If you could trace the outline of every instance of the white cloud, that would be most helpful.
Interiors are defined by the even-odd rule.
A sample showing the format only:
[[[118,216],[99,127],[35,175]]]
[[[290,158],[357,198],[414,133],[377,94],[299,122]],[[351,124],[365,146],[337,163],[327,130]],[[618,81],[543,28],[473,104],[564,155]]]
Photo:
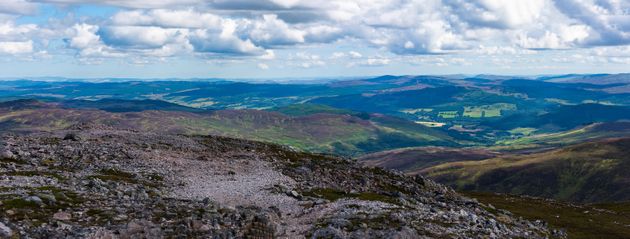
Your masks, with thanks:
[[[266,70],[270,69],[269,68],[269,67],[268,65],[263,63],[260,63],[257,65],[259,69]]]
[[[142,10],[126,11],[119,12],[114,15],[111,20],[114,25],[133,26],[155,26],[171,28],[219,28],[224,20],[219,16],[209,13],[203,13],[195,11],[191,9],[183,10],[178,10],[156,9],[157,10],[144,11]]]
[[[391,61],[390,59],[382,58],[370,58],[368,59],[362,63],[362,65],[373,66],[379,66],[388,65]]]
[[[220,32],[207,29],[201,30],[202,29],[191,32],[190,41],[194,48],[197,52],[208,53],[234,55],[262,55],[266,53],[263,48],[257,46],[248,39],[244,40],[239,38],[234,34],[237,26],[234,21],[224,21]]]
[[[305,52],[297,52],[289,57],[290,64],[304,68],[309,68],[321,66],[327,65],[326,64],[321,58],[319,55]]]
[[[334,60],[337,59],[341,59],[346,57],[347,56],[346,53],[342,52],[334,52],[329,58]]]
[[[314,25],[312,26],[306,27],[305,32],[305,38],[308,42],[317,43],[328,43],[342,38],[346,36],[343,28],[326,25]]]
[[[291,45],[305,42],[304,36],[306,32],[293,28],[283,21],[277,18],[277,15],[263,15],[262,20],[255,20],[244,29],[242,35],[247,36],[253,40],[257,44],[266,46],[283,45]]]
[[[7,40],[26,39],[32,34],[38,31],[40,29],[34,24],[17,25],[11,21],[7,21],[5,22],[0,22],[0,40]]]
[[[153,0],[149,1],[145,0],[33,0],[33,2],[53,3],[58,4],[84,4],[89,3],[115,6],[131,8],[162,8],[182,6],[189,6],[203,3],[203,0]]]
[[[630,13],[628,9],[630,9],[630,2],[626,1],[604,0],[554,0],[555,6],[566,16],[588,26],[591,30],[589,37],[583,44],[587,46],[610,45],[625,45],[630,44]]]
[[[37,9],[37,5],[28,1],[22,0],[3,0],[1,4],[0,5],[0,13],[17,14],[23,15],[27,15],[34,14],[35,13]]]
[[[330,59],[359,59],[363,57],[364,56],[360,53],[355,51],[350,51],[348,52],[334,52],[330,57]]]
[[[561,25],[554,31],[546,31],[533,37],[524,32],[517,35],[516,44],[523,48],[540,49],[567,49],[581,44],[589,35],[590,28],[583,25],[575,25],[569,26]]]
[[[354,51],[350,51],[348,54],[352,57],[351,58],[357,59],[362,57],[362,54],[358,52]]]
[[[474,27],[509,28],[513,28],[533,24],[539,20],[543,14],[544,8],[549,7],[549,2],[544,0],[512,0],[508,1],[486,0],[475,0],[471,1],[457,0],[446,0],[445,3],[453,9],[454,14],[463,19]]]
[[[167,44],[175,42],[179,40],[184,36],[188,34],[188,29],[167,29],[159,27],[155,27],[151,26],[147,27],[141,26],[115,26],[113,27],[107,27],[100,32],[100,35],[103,36],[103,41],[109,45],[121,46],[135,48],[158,48]]]
[[[88,58],[92,57],[96,58],[109,57],[121,57],[125,55],[115,52],[109,47],[103,44],[100,38],[96,33],[99,29],[99,27],[94,25],[86,24],[75,24],[70,30],[69,28],[67,34],[71,36],[69,40],[69,47],[70,47],[79,51],[79,57],[84,58]]]
[[[28,40],[30,41],[20,42],[0,42],[0,54],[7,54],[14,55],[19,54],[32,53],[34,48],[33,47],[33,41]]]
[[[259,59],[264,60],[272,60],[276,58],[275,51],[271,50],[265,50],[265,54],[264,54],[260,56],[259,55]]]
[[[2,52],[20,52],[26,54],[48,51],[52,54],[68,54],[62,50],[47,47],[50,42],[66,40],[68,48],[76,50],[78,58],[129,57],[144,63],[146,59],[180,56],[198,56],[207,60],[213,58],[226,62],[250,59],[254,61],[287,60],[291,66],[310,67],[327,65],[319,54],[336,61],[365,66],[385,65],[400,62],[410,56],[435,55],[434,65],[455,65],[459,62],[441,55],[491,56],[496,55],[525,55],[543,51],[559,49],[566,50],[583,49],[583,53],[620,62],[624,56],[598,56],[597,50],[612,46],[630,46],[630,1],[614,0],[360,0],[85,0],[4,0],[0,6],[0,40],[4,45]],[[114,6],[122,8],[108,19],[70,16],[37,24],[15,24],[18,15],[37,14],[39,3],[55,4],[59,6],[89,4]],[[323,46],[330,47],[337,44],[354,45],[358,48],[343,48],[333,53],[319,53],[312,50]],[[379,51],[388,57],[366,56],[356,51],[367,47]]]

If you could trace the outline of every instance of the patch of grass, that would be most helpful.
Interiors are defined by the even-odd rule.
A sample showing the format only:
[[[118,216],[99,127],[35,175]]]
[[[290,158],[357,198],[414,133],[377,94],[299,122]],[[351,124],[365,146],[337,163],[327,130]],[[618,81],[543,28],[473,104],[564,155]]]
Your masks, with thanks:
[[[87,211],[86,210],[86,215],[90,216],[95,218],[97,222],[102,223],[107,223],[112,221],[115,215],[114,213],[110,211],[106,211],[92,208]]]
[[[419,108],[415,109],[408,109],[400,110],[400,112],[408,114],[412,114],[425,113],[432,112],[434,110],[431,108]]]
[[[349,110],[348,110],[331,107],[326,105],[312,104],[295,104],[271,109],[272,111],[276,111],[287,115],[294,116],[303,116],[315,114],[319,113],[338,114],[351,114],[355,113]]]
[[[400,203],[397,199],[390,196],[385,195],[376,193],[368,192],[363,192],[365,193],[361,193],[357,194],[356,198],[359,199],[367,201],[377,201],[384,202],[392,204],[399,205]]]
[[[163,176],[157,173],[151,173],[146,175],[148,179],[155,181],[162,182],[164,180]]]
[[[619,203],[588,205],[572,205],[560,202],[542,199],[490,193],[469,192],[464,195],[474,198],[485,204],[491,204],[497,208],[507,210],[518,216],[531,220],[542,220],[548,223],[553,228],[563,228],[567,230],[569,238],[609,238],[613,239],[618,238],[627,238],[630,233],[630,203]]]
[[[72,208],[80,207],[81,204],[86,200],[77,193],[67,190],[50,186],[30,188],[28,194],[31,195],[40,197],[44,202],[41,206],[36,203],[28,201],[20,195],[2,195],[3,202],[0,206],[0,215],[9,218],[10,220],[17,221],[27,220],[37,226],[49,220],[53,214],[61,210],[66,211],[72,211]],[[53,195],[55,199],[54,203],[44,195]],[[13,214],[9,215],[5,214],[8,210],[12,210]]]
[[[89,177],[96,178],[106,181],[120,181],[135,184],[139,183],[138,181],[132,173],[130,173],[114,169],[103,169],[98,172],[101,174],[91,176]]]
[[[315,197],[319,198],[323,198],[327,200],[334,201],[335,201],[342,198],[346,198],[353,197],[352,194],[347,193],[342,191],[328,188],[323,188],[319,189],[316,189],[306,192],[301,193],[305,196]]]
[[[27,164],[27,162],[23,160],[12,158],[0,158],[0,162],[5,163],[23,164]]]
[[[446,119],[455,118],[459,116],[459,115],[458,111],[442,111],[438,113],[438,117],[444,118]]]
[[[98,172],[101,174],[89,176],[91,178],[97,178],[104,181],[110,181],[125,182],[131,184],[141,184],[145,186],[152,187],[158,187],[163,179],[163,177],[159,175],[155,174],[151,174],[146,176],[151,180],[144,180],[132,173],[127,172],[115,169],[102,169]]]
[[[512,135],[517,135],[528,136],[533,135],[534,132],[538,130],[539,129],[533,128],[529,128],[520,127],[507,131]]]
[[[389,214],[382,214],[375,217],[369,217],[366,219],[355,219],[351,220],[351,225],[352,229],[350,230],[355,230],[360,228],[363,223],[367,228],[379,230],[390,229],[398,229],[402,227],[403,223],[397,220],[393,220]]]
[[[503,103],[498,103],[490,105],[470,106],[465,106],[463,114],[464,117],[477,118],[498,117],[502,116],[502,111],[512,111],[517,110],[517,106],[513,104]]]
[[[6,209],[35,209],[40,207],[37,203],[25,200],[26,199],[18,198],[14,198],[16,199],[11,199],[3,202],[3,207]]]

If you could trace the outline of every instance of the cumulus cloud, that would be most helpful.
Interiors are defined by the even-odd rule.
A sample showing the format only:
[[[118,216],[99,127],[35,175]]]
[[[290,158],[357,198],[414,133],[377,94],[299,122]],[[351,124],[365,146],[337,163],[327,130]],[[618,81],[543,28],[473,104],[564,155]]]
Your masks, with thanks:
[[[223,20],[221,17],[214,14],[194,11],[192,9],[182,10],[157,9],[146,11],[142,10],[122,11],[115,14],[111,19],[111,23],[115,25],[132,26],[155,26],[173,28],[215,28],[221,25]]]
[[[100,31],[99,34],[103,37],[103,41],[107,44],[122,47],[137,48],[141,49],[144,48],[157,48],[177,41],[183,36],[188,34],[188,29],[168,29],[157,27],[129,26],[115,26],[113,27],[108,27]]]
[[[30,41],[20,42],[0,42],[0,54],[9,54],[14,55],[19,54],[32,53],[33,51],[33,41],[28,40]]]
[[[34,24],[17,25],[12,21],[7,21],[5,22],[0,22],[0,40],[9,40],[26,39],[33,34],[35,33],[40,29]]]
[[[516,35],[516,44],[523,48],[536,49],[565,49],[581,45],[589,37],[590,27],[583,25],[562,25],[556,27],[555,31],[546,30],[543,32],[535,32],[531,33],[521,32]]]
[[[479,0],[468,1],[460,0],[445,0],[444,4],[450,7],[455,15],[474,27],[484,27],[508,29],[534,23],[541,18],[544,9],[548,3],[544,0],[521,0],[501,1]]]
[[[233,55],[261,55],[266,53],[263,48],[257,46],[248,39],[244,40],[236,36],[235,33],[237,25],[234,21],[225,21],[222,26],[222,31],[217,31],[209,29],[197,30],[191,33],[190,41],[196,51],[204,53],[213,53]]]
[[[107,5],[123,7],[132,8],[164,8],[182,6],[188,6],[196,4],[200,4],[204,2],[203,0],[153,0],[149,1],[143,0],[33,0],[32,2],[52,3],[57,4],[86,4],[86,3]]]
[[[555,5],[565,15],[590,27],[592,33],[584,44],[588,46],[597,45],[625,45],[630,44],[630,2],[625,1],[605,0],[597,0],[599,1],[589,0],[580,1],[574,0],[556,0]]]
[[[121,57],[125,55],[121,53],[115,52],[109,47],[103,44],[100,37],[96,33],[99,29],[99,27],[94,25],[86,24],[75,24],[72,28],[68,30],[67,34],[71,36],[68,42],[69,47],[78,50],[78,54],[80,58],[96,57],[94,58]]]
[[[306,42],[305,41],[304,36],[304,32],[291,27],[283,21],[277,18],[277,15],[263,15],[262,20],[256,20],[245,29],[243,31],[243,35],[248,36],[255,42],[260,45],[266,46],[283,45],[292,45]]]
[[[171,57],[185,55],[219,59],[232,59],[273,60],[277,58],[274,51],[287,50],[291,53],[282,55],[294,65],[304,67],[322,66],[326,63],[316,54],[305,54],[303,49],[323,45],[347,44],[371,48],[401,57],[423,55],[469,54],[473,55],[520,54],[559,49],[587,49],[610,46],[630,46],[630,2],[616,0],[383,0],[139,0],[4,0],[0,5],[0,14],[6,14],[6,19],[0,18],[0,40],[4,54],[26,54],[46,49],[48,39],[63,37],[67,43],[67,47],[76,51],[79,57]],[[18,25],[13,20],[20,15],[37,14],[42,4],[57,6],[77,5],[86,3],[119,7],[115,13],[106,19],[90,17],[59,19],[67,28],[53,27],[46,23]],[[391,58],[367,56],[351,49],[326,54],[326,58],[369,66],[392,64]]]
[[[33,14],[35,13],[37,9],[37,5],[28,1],[22,0],[3,0],[1,4],[0,5],[0,13],[13,14],[20,14],[24,15]]]

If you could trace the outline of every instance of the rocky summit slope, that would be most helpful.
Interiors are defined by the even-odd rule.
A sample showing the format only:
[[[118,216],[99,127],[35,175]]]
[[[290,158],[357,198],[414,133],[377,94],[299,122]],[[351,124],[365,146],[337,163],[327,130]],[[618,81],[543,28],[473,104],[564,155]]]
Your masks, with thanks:
[[[104,129],[85,129],[81,130],[3,136],[0,148],[0,238],[303,238],[538,238],[563,237],[563,233],[547,228],[543,222],[526,221],[513,216],[507,211],[487,209],[485,205],[459,195],[448,188],[421,177],[410,177],[374,168],[362,168],[353,161],[297,152],[275,145],[221,137],[168,135]]]

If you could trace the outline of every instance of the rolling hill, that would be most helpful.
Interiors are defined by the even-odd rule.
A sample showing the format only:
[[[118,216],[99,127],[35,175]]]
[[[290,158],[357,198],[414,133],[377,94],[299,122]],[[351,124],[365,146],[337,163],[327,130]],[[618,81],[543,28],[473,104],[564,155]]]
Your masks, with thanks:
[[[569,130],[552,133],[546,133],[534,134],[522,137],[511,139],[498,140],[495,145],[490,148],[495,150],[510,151],[555,148],[580,143],[608,138],[622,137],[626,137],[630,136],[630,121],[624,121],[606,122],[595,123]]]
[[[465,161],[442,164],[423,170],[422,173],[440,182],[450,185],[459,190],[470,191],[500,192],[521,195],[527,195],[579,202],[613,202],[630,200],[630,176],[628,172],[630,168],[630,138],[608,139],[574,145],[555,150],[525,155],[509,155],[478,161]]]
[[[406,121],[383,115],[371,115],[361,118],[353,115],[321,113],[302,116],[290,116],[275,112],[255,110],[222,110],[200,113],[181,111],[169,111],[173,104],[149,102],[159,110],[136,111],[137,107],[147,106],[147,101],[127,101],[117,100],[114,104],[123,104],[130,112],[121,112],[123,108],[107,111],[97,109],[107,109],[112,105],[111,101],[92,101],[87,108],[82,104],[76,109],[54,103],[45,104],[38,101],[28,101],[34,106],[30,108],[25,106],[24,101],[15,101],[21,108],[17,110],[11,102],[5,102],[0,110],[0,130],[17,132],[41,130],[46,131],[65,129],[75,127],[107,126],[118,129],[172,133],[192,135],[197,134],[211,134],[250,139],[287,145],[300,149],[314,152],[353,156],[395,148],[434,145],[454,146],[459,144],[457,140],[441,130],[427,127],[412,122],[405,124],[401,123]]]
[[[405,148],[379,152],[359,157],[358,161],[367,166],[374,167],[379,167],[401,171],[413,175],[419,174],[419,171],[429,167],[449,162],[473,160],[481,160],[496,157],[500,153],[478,148],[456,148],[434,147],[418,147],[416,148]]]

